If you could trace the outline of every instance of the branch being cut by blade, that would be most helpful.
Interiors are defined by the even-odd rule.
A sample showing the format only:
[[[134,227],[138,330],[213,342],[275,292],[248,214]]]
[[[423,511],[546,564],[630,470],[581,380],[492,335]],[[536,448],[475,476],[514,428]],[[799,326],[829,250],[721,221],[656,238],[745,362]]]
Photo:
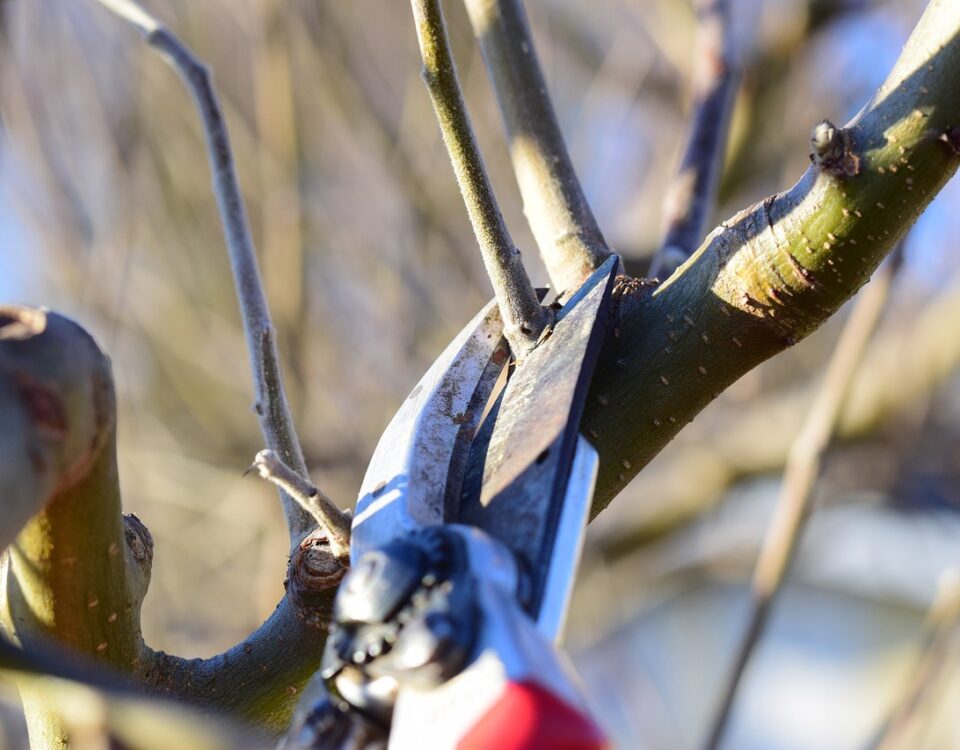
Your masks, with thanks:
[[[511,238],[492,189],[463,98],[447,35],[442,12],[438,0],[411,0],[417,35],[423,61],[422,75],[428,90],[449,156],[504,319],[505,333],[515,353],[519,356],[536,344],[550,320],[548,310],[540,306],[536,292],[524,269],[518,249]]]

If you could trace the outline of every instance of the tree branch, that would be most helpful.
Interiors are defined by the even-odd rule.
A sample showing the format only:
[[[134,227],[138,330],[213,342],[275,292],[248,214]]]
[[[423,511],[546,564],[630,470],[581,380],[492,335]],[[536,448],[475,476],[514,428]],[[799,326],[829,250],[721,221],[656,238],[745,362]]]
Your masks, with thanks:
[[[3,521],[4,540],[8,542],[15,524],[29,518],[10,547],[2,567],[2,621],[8,633],[28,649],[51,638],[116,670],[130,673],[135,667],[141,651],[140,609],[149,579],[152,545],[149,533],[134,517],[122,518],[115,454],[116,406],[109,361],[89,335],[68,319],[36,309],[7,307],[0,312],[0,389],[3,451],[0,466],[11,501],[9,516],[6,504]],[[55,747],[66,734],[61,720],[34,692],[24,691],[24,704],[32,744]]]
[[[286,398],[270,315],[263,290],[252,238],[236,173],[227,128],[209,71],[175,35],[131,0],[96,0],[101,4],[138,28],[148,43],[166,56],[177,71],[193,97],[199,113],[207,141],[213,180],[241,311],[254,383],[256,410],[266,445],[280,455],[284,463],[303,477],[307,477],[305,461]],[[313,518],[296,502],[281,491],[282,502],[293,549],[314,526]]]
[[[256,470],[262,478],[266,479],[285,492],[303,507],[315,520],[326,535],[334,556],[343,560],[348,559],[351,528],[351,516],[338,508],[333,501],[308,480],[304,479],[284,464],[274,452],[269,450],[262,450],[256,456],[254,462],[247,471]]]
[[[582,426],[602,454],[593,512],[597,513],[709,402],[744,373],[809,334],[839,308],[869,277],[960,164],[960,78],[953,74],[960,64],[960,4],[944,0],[932,0],[883,87],[845,129],[833,129],[832,139],[796,185],[732,217],[713,232],[694,255],[664,283],[656,287],[631,279],[618,286],[614,326],[593,382]]]
[[[548,323],[548,311],[540,306],[539,300],[522,264],[520,253],[509,234],[489,181],[464,102],[449,44],[442,12],[438,0],[411,0],[418,40],[423,60],[423,77],[430,95],[448,153],[501,310],[505,325],[505,333],[515,353],[519,354],[535,345]]]
[[[549,97],[521,0],[465,0],[465,5],[482,51],[499,105],[510,147],[510,155],[524,204],[524,209],[551,280],[558,292],[575,290],[592,271],[599,267],[610,253],[576,176]]]
[[[845,398],[867,345],[886,305],[892,280],[899,260],[899,253],[877,275],[864,291],[845,325],[802,429],[793,442],[786,465],[779,497],[753,575],[748,625],[739,644],[732,669],[723,693],[720,707],[711,727],[706,747],[715,750],[720,746],[743,674],[757,644],[764,634],[774,600],[783,584],[811,510],[810,506],[823,455],[830,442]]]
[[[665,235],[661,246],[650,267],[649,276],[666,278],[696,250],[705,232],[721,171],[733,107],[741,78],[734,53],[730,0],[696,0],[694,4],[698,20],[696,34],[693,85],[693,112],[690,129],[678,171],[667,190],[664,206]]]
[[[121,516],[115,447],[116,410],[109,361],[86,331],[62,316],[28,308],[2,307],[0,311],[0,473],[10,512],[2,515],[0,531],[9,540],[15,519],[33,516],[16,537],[2,571],[2,618],[7,631],[27,649],[46,649],[50,638],[125,675],[149,692],[164,694],[218,712],[229,711],[279,734],[287,725],[300,689],[318,667],[335,590],[347,569],[333,553],[325,531],[315,530],[300,541],[289,562],[286,595],[269,619],[253,634],[229,651],[213,658],[185,660],[150,650],[141,640],[140,607],[148,587],[154,547],[148,530],[133,516]],[[59,747],[68,731],[45,692],[28,685],[23,692],[31,739],[36,747]],[[0,639],[0,669],[6,665]]]

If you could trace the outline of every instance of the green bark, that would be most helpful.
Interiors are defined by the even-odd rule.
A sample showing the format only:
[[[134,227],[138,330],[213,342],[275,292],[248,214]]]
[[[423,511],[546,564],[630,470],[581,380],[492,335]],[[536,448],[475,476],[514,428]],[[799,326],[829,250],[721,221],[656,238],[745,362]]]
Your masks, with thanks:
[[[3,449],[0,462],[7,512],[0,521],[0,536],[12,541],[4,560],[0,602],[4,627],[25,649],[46,652],[50,639],[114,672],[123,673],[151,693],[183,700],[206,710],[233,715],[278,734],[288,723],[297,695],[319,664],[333,593],[345,570],[318,531],[307,536],[294,551],[289,565],[286,597],[263,626],[235,648],[209,659],[185,660],[148,649],[140,634],[140,609],[149,581],[154,546],[148,530],[136,517],[122,515],[116,460],[116,406],[109,360],[81,327],[61,316],[29,308],[0,308],[0,432]],[[29,679],[20,682],[33,747],[62,747],[68,744],[68,730],[48,682]]]
[[[6,554],[2,580],[4,626],[27,649],[50,637],[114,669],[130,672],[140,651],[139,611],[149,574],[150,545],[148,533],[142,538],[133,533],[137,554],[125,541],[115,457],[115,401],[108,359],[82,329],[59,315],[8,307],[6,330],[30,320],[30,327],[0,340],[3,382],[15,393],[20,407],[3,413],[4,420],[26,413],[28,420],[15,420],[25,430],[12,438],[22,440],[26,449],[7,458],[27,458],[21,474],[37,492],[30,501],[37,513],[19,533]],[[32,744],[54,748],[66,744],[66,733],[58,715],[49,711],[42,695],[25,686],[23,696]],[[15,495],[25,490],[16,480],[5,487]]]
[[[960,136],[960,4],[946,0],[932,0],[886,82],[860,114],[844,130],[817,129],[822,142],[813,164],[792,189],[760,202],[723,223],[705,241],[695,255],[659,287],[626,278],[618,289],[618,307],[608,345],[592,387],[592,397],[582,425],[600,450],[601,462],[594,513],[598,513],[706,404],[747,371],[810,334],[860,288],[959,166]]]

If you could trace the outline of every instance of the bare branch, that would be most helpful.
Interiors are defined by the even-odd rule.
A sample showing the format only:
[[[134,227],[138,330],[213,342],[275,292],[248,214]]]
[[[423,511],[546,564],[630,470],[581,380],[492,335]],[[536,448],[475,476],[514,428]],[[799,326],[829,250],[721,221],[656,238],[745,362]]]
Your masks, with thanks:
[[[823,454],[830,442],[845,398],[867,345],[886,305],[892,280],[900,261],[900,251],[881,269],[858,301],[844,327],[806,420],[790,449],[778,501],[755,568],[751,589],[751,608],[747,628],[738,647],[733,668],[724,691],[720,709],[711,728],[707,748],[714,750],[719,747],[733,707],[740,682],[750,658],[766,627],[773,601],[781,588],[810,512],[810,505]]]
[[[247,471],[256,470],[262,478],[268,480],[292,498],[315,519],[319,526],[326,531],[332,552],[338,558],[345,559],[349,554],[351,523],[350,515],[340,510],[333,501],[308,480],[303,478],[289,467],[285,465],[275,452],[268,449],[259,452]]]
[[[319,668],[336,590],[348,568],[333,555],[323,531],[317,529],[306,536],[292,554],[285,587],[286,593],[270,616],[255,632],[225,652],[205,659],[186,659],[146,648],[139,662],[139,681],[157,694],[168,696],[205,710],[236,716],[276,734],[283,732],[289,725],[300,690]]]
[[[698,19],[696,35],[693,86],[693,109],[689,134],[677,172],[667,191],[664,203],[665,236],[659,251],[652,261],[649,277],[667,277],[695,251],[703,238],[714,202],[715,191],[721,172],[733,106],[741,79],[733,48],[730,0],[696,0],[695,9]]]
[[[524,204],[524,209],[553,285],[561,292],[575,290],[590,273],[601,265],[610,252],[579,183],[558,124],[537,57],[525,12],[521,0],[465,0],[465,4],[482,51],[498,101],[510,145],[510,154]]]
[[[946,657],[952,641],[957,635],[960,624],[960,570],[951,567],[941,575],[936,596],[928,612],[920,654],[902,693],[895,702],[888,717],[868,747],[872,750],[892,750],[910,747],[908,743],[910,731],[922,714],[921,708],[934,697],[947,661]]]
[[[464,102],[448,39],[442,12],[438,0],[411,0],[418,40],[423,60],[423,75],[478,243],[504,319],[507,338],[518,355],[535,344],[549,321],[548,311],[540,306],[538,298],[522,264],[520,253],[509,234],[489,181]]]
[[[207,140],[214,187],[218,202],[247,341],[248,353],[253,374],[257,414],[267,447],[277,452],[285,463],[305,478],[306,466],[286,398],[270,315],[263,290],[248,221],[235,169],[227,128],[208,68],[170,31],[131,0],[97,0],[101,4],[138,28],[149,44],[166,55],[184,81],[195,101]],[[281,493],[292,549],[314,526],[312,516],[286,494]]]

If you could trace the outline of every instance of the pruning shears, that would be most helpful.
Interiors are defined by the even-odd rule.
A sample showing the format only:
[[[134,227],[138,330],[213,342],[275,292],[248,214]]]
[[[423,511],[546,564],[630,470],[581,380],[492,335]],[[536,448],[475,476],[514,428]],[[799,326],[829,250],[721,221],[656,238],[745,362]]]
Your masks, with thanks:
[[[597,452],[579,432],[580,418],[604,334],[618,257],[612,256],[559,308],[551,333],[519,361],[512,361],[498,307],[491,301],[453,340],[412,391],[383,434],[365,475],[352,525],[351,568],[337,594],[321,672],[328,691],[295,720],[286,748],[467,748],[591,750],[608,746],[590,713],[572,669],[558,648],[582,546],[598,465]]]

